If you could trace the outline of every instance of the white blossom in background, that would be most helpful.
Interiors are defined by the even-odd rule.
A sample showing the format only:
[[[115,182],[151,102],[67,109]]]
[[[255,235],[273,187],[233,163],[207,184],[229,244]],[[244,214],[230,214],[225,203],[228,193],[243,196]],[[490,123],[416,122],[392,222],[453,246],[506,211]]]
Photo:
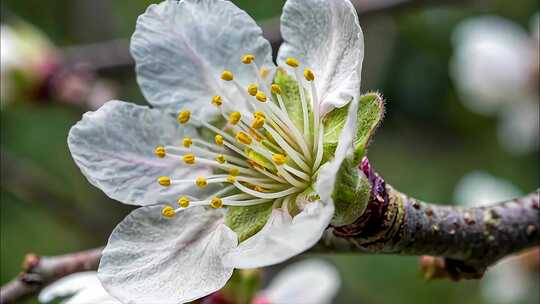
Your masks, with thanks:
[[[504,179],[496,177],[484,171],[474,171],[462,177],[456,186],[454,193],[454,200],[457,204],[468,207],[477,207],[513,199],[522,195],[523,193],[519,188],[512,183]]]
[[[480,282],[482,295],[486,302],[492,304],[538,303],[537,287],[539,282],[537,269],[526,269],[521,256],[515,256],[504,259],[489,269]],[[516,186],[507,180],[493,176],[488,173],[481,171],[475,171],[464,176],[457,185],[454,194],[454,199],[457,204],[466,207],[479,207],[515,198],[522,195],[522,191]]]
[[[0,106],[3,107],[10,102],[16,97],[18,82],[32,83],[41,81],[55,64],[57,59],[56,50],[45,34],[35,27],[21,20],[17,20],[10,24],[0,23]]]
[[[97,272],[93,271],[89,271],[72,274],[61,279],[48,286],[41,291],[38,297],[38,302],[45,304],[60,299],[64,299],[59,303],[66,304],[120,304],[120,302],[108,294],[102,286],[97,276]]]
[[[450,65],[450,71],[462,100],[463,104],[470,110],[479,114],[500,116],[498,131],[499,140],[502,146],[513,154],[522,154],[534,151],[538,148],[539,140],[539,94],[539,60],[538,13],[531,18],[531,33],[528,33],[518,25],[501,17],[493,16],[474,17],[466,20],[459,24],[454,33],[453,42],[456,49]]]
[[[70,131],[68,142],[73,158],[89,181],[112,198],[127,204],[142,206],[130,214],[115,228],[103,253],[98,275],[106,290],[123,303],[148,303],[159,299],[160,303],[180,303],[195,300],[222,288],[236,268],[257,268],[282,262],[312,247],[329,225],[335,209],[331,196],[337,172],[344,158],[352,152],[360,90],[360,74],[363,57],[363,37],[354,6],[347,0],[290,0],[284,5],[281,30],[284,41],[278,53],[278,70],[272,61],[270,45],[253,19],[229,1],[215,0],[170,0],[151,6],[139,17],[130,50],[136,62],[137,79],[143,93],[153,108],[112,100],[96,111],[87,113]],[[338,126],[328,130],[339,134],[338,145],[323,159],[324,117],[332,109],[348,106],[349,113]],[[237,221],[225,224],[225,216],[233,207],[242,212],[264,207],[269,209],[262,223],[250,223],[262,219],[249,213]],[[232,226],[253,224],[242,234]]]
[[[338,291],[341,283],[339,274],[334,266],[321,260],[309,259],[290,265],[276,275],[265,290],[260,291],[254,299],[253,304],[324,304],[331,303]]]
[[[274,277],[266,289],[260,291],[253,300],[252,304],[328,304],[336,295],[340,286],[340,276],[334,266],[321,260],[309,259],[288,266]],[[65,277],[50,285],[41,291],[38,298],[39,302],[45,304],[62,298],[61,304],[119,304],[121,303],[106,292],[98,278],[97,272],[90,271],[73,274]],[[159,303],[158,298],[151,303]]]

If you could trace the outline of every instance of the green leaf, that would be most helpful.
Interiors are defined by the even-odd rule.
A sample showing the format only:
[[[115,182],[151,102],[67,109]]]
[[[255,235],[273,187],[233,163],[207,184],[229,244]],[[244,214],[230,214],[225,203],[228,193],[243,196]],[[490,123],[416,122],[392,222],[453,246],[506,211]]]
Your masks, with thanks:
[[[225,224],[237,234],[240,242],[244,241],[262,229],[269,217],[272,209],[272,201],[267,203],[259,204],[251,206],[245,206],[237,207],[233,206],[229,207],[225,219]]]
[[[332,225],[339,226],[347,225],[353,223],[363,212],[368,202],[370,195],[371,186],[367,178],[359,174],[359,170],[357,169],[353,159],[347,158],[342,164],[336,178],[334,191],[332,196],[335,207],[335,212],[332,221]]]
[[[377,127],[380,123],[384,115],[384,102],[381,95],[377,93],[368,93],[361,96],[357,113],[358,125],[357,131],[354,142],[355,150],[354,163],[358,164],[364,155],[369,142]],[[334,109],[323,118],[324,129],[323,148],[324,152],[322,160],[326,161],[333,157],[339,138],[347,117],[350,103],[343,107]]]

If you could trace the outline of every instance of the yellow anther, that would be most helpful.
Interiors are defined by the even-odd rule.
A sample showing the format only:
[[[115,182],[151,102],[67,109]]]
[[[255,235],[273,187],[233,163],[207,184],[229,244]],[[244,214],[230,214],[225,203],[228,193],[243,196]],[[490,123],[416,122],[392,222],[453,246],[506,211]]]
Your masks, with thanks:
[[[276,84],[272,84],[271,87],[271,92],[274,94],[278,95],[282,94],[281,88],[280,86]]]
[[[178,116],[178,122],[182,124],[184,124],[188,122],[191,116],[191,112],[189,111],[181,111]]]
[[[222,200],[218,197],[213,197],[211,200],[211,207],[217,209],[222,207],[223,205],[223,204]]]
[[[264,79],[269,75],[270,71],[268,68],[262,67],[259,72],[262,79]]]
[[[234,78],[234,76],[232,72],[227,70],[223,71],[221,75],[221,79],[227,81],[232,81]]]
[[[193,142],[191,138],[190,137],[186,137],[184,138],[183,139],[183,145],[185,148],[189,148],[192,144]]]
[[[227,182],[232,183],[234,183],[236,181],[236,177],[232,175],[229,175],[227,178]]]
[[[213,96],[212,100],[212,104],[219,107],[220,106],[222,105],[222,100],[221,96],[217,95]]]
[[[188,153],[183,156],[183,161],[187,164],[193,164],[195,163],[195,159],[196,159],[194,154],[192,153]]]
[[[248,84],[247,90],[248,94],[252,96],[256,96],[256,95],[258,91],[258,86],[255,84],[250,84],[249,86]]]
[[[198,187],[202,188],[206,187],[208,183],[206,179],[203,177],[198,177],[195,182]]]
[[[157,157],[162,158],[166,156],[166,151],[164,147],[163,146],[159,146],[157,147],[156,147],[154,152]]]
[[[315,78],[315,76],[312,70],[307,68],[305,69],[304,70],[304,76],[307,81],[313,81]]]
[[[231,112],[229,116],[229,123],[232,123],[230,124],[235,125],[240,121],[241,117],[241,113],[239,112]]]
[[[181,197],[177,202],[177,203],[180,207],[185,208],[189,207],[190,202],[188,198],[184,196],[185,197]]]
[[[255,60],[255,56],[251,54],[247,54],[243,56],[241,60],[242,62],[242,63],[246,64],[250,64],[251,62]]]
[[[162,212],[161,212],[164,217],[171,218],[175,216],[176,214],[175,210],[170,206],[165,206],[164,208],[163,206]]]
[[[254,118],[263,117],[261,118],[266,118],[265,114],[263,113],[265,112],[260,111],[256,111],[255,113],[254,111],[254,115],[253,113]]]
[[[286,156],[285,156],[281,154],[277,153],[272,155],[272,159],[277,165],[281,165],[285,164],[286,160]]]
[[[258,131],[253,128],[251,126],[248,130],[249,134],[253,137],[254,137],[256,141],[260,142],[265,138],[261,136]]]
[[[217,155],[215,159],[218,163],[223,164],[226,162],[226,159],[224,155],[220,154],[218,155]]]
[[[257,129],[262,128],[265,122],[265,119],[266,118],[258,116],[260,117],[255,117],[252,123],[251,127]]]
[[[250,136],[244,132],[240,131],[236,134],[236,138],[238,142],[248,145],[251,144],[252,140]]]
[[[163,186],[170,186],[171,184],[171,179],[169,177],[163,176],[158,178],[158,183]]]
[[[300,63],[297,59],[290,57],[286,59],[286,64],[290,66],[295,68],[299,66],[300,64]]]
[[[215,142],[217,145],[222,146],[224,142],[224,140],[223,136],[222,136],[218,134],[216,134],[214,138]]]
[[[258,91],[255,96],[257,100],[259,100],[261,102],[266,102],[267,98],[264,92],[260,91]]]
[[[240,170],[238,168],[234,167],[229,170],[229,174],[232,176],[238,176],[240,172]]]
[[[266,192],[268,191],[264,188],[260,186],[256,185],[254,188],[255,191],[262,192]]]

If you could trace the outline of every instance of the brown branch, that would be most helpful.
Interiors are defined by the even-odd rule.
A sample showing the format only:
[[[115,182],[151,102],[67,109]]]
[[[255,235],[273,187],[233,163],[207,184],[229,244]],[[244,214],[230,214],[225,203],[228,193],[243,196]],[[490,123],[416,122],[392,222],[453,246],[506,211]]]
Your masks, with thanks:
[[[15,278],[0,288],[0,304],[15,303],[36,294],[45,286],[63,277],[73,273],[97,269],[101,257],[102,247],[79,252],[56,256],[40,256],[33,254],[26,255],[22,265],[22,272]]]
[[[540,244],[539,201],[539,192],[535,191],[524,197],[488,206],[473,208],[466,208],[425,203],[397,191],[385,183],[383,179],[374,172],[365,157],[361,168],[372,184],[371,198],[366,207],[353,224],[339,227],[330,227],[316,249],[333,252],[356,252],[377,254],[428,255],[442,258],[425,257],[421,262],[426,271],[432,271],[431,278],[446,277],[454,279],[476,279],[481,278],[486,269],[503,257]]]
[[[91,68],[98,71],[123,67],[128,67],[135,64],[129,52],[129,39],[117,39],[114,40],[75,46],[67,47],[63,49],[63,55],[66,66],[76,66],[82,64],[86,64]],[[351,0],[357,11],[361,17],[397,11],[408,8],[418,7],[428,5],[439,5],[449,3],[454,4],[465,1],[443,1],[413,0]],[[263,36],[271,43],[275,56],[282,39],[280,29],[280,17],[273,17],[259,23],[263,32]]]

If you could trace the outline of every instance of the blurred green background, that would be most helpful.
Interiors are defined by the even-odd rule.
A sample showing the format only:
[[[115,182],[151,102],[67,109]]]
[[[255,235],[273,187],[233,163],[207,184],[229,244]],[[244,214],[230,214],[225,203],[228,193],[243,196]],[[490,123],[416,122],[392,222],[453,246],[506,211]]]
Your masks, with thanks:
[[[384,94],[387,104],[386,119],[376,135],[368,154],[373,165],[393,186],[406,193],[427,201],[451,203],[455,186],[462,176],[474,170],[483,170],[510,181],[527,193],[538,187],[538,150],[518,157],[508,153],[499,145],[496,134],[497,119],[469,112],[461,103],[448,72],[448,63],[452,53],[451,34],[456,24],[467,17],[487,13],[504,16],[527,28],[530,16],[539,8],[536,0],[501,1],[463,1],[450,5],[410,5],[360,17],[366,44],[362,86],[364,92],[376,90]],[[103,245],[113,227],[129,212],[130,208],[110,200],[86,181],[72,160],[67,147],[66,139],[69,128],[80,119],[84,109],[59,103],[26,100],[12,103],[1,111],[1,149],[2,155],[0,280],[3,284],[19,272],[22,259],[29,252],[52,255]],[[452,283],[447,281],[425,282],[419,277],[417,257],[373,256],[328,256],[339,268],[344,283],[335,303],[482,303],[478,281]],[[83,0],[2,0],[2,16],[16,15],[40,28],[58,48],[130,37],[137,18],[152,1],[146,0],[87,1]],[[132,65],[100,69],[97,76],[116,83],[118,99],[141,103],[145,101],[136,84]],[[233,1],[259,21],[279,16],[283,1],[244,1]]]

